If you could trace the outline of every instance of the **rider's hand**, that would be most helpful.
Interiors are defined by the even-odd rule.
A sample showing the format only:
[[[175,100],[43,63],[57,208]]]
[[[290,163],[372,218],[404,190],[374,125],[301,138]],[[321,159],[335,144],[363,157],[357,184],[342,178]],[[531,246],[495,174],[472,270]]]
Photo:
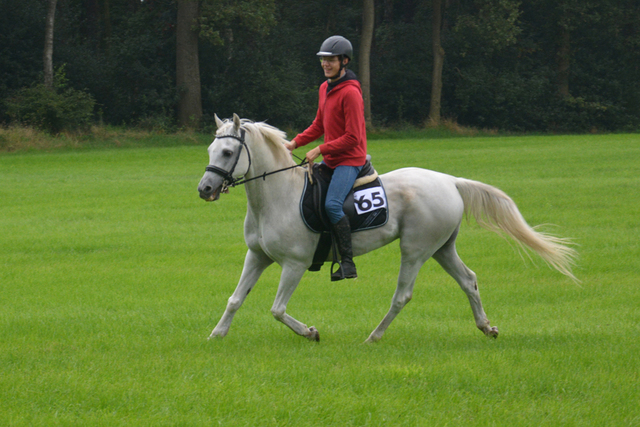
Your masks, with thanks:
[[[306,158],[309,163],[313,163],[313,161],[321,155],[320,147],[319,146],[315,148],[306,153]]]
[[[297,148],[297,144],[296,144],[295,140],[291,140],[284,143],[285,147],[290,151],[292,151]]]

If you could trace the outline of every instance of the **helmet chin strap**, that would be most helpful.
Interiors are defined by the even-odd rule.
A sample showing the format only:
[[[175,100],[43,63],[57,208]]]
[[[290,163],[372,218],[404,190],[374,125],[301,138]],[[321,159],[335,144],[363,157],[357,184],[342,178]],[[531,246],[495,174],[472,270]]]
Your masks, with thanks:
[[[340,66],[339,70],[335,76],[329,77],[329,80],[332,82],[340,78],[342,73],[342,70],[346,68],[346,64],[344,63],[344,59],[343,57],[340,61]]]

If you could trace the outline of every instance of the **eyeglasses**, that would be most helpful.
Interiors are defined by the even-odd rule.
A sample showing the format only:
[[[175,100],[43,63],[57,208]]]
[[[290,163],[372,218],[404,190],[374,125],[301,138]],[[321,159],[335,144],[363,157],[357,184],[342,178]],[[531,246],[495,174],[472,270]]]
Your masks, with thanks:
[[[328,62],[328,63],[340,61],[339,60],[337,57],[320,57],[319,59],[320,63]]]

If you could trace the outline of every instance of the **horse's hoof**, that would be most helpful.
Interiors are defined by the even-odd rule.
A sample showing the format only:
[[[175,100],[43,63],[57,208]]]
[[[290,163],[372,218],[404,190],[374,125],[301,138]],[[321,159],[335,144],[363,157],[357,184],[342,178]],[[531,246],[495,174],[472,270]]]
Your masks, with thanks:
[[[226,333],[224,333],[214,330],[207,339],[209,340],[216,339],[221,339],[226,336]]]
[[[485,334],[489,337],[496,339],[498,336],[499,335],[498,328],[494,326],[495,327],[491,327]]]
[[[318,330],[314,327],[313,326],[309,328],[309,332],[306,336],[310,341],[314,341],[319,342],[320,340],[319,334]]]

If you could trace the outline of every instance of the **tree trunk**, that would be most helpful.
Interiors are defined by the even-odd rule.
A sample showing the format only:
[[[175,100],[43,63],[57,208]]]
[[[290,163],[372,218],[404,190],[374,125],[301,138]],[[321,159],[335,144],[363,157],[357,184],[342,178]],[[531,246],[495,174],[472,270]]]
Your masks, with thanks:
[[[201,87],[199,68],[198,43],[198,34],[193,28],[199,15],[199,2],[195,0],[178,0],[177,28],[176,33],[177,40],[176,79],[178,94],[178,117],[179,125],[190,128],[197,127],[202,116]]]
[[[394,0],[384,0],[383,3],[383,15],[382,17],[384,22],[389,22],[389,23],[393,22],[394,10]]]
[[[557,88],[558,94],[562,97],[570,97],[569,84],[570,56],[570,30],[564,26],[560,26],[559,39],[559,44],[557,54]]]
[[[57,0],[48,0],[48,9],[45,26],[45,38],[43,58],[44,66],[44,82],[46,88],[53,89],[53,45],[54,25]]]
[[[111,44],[112,28],[110,14],[110,4],[109,0],[103,0],[101,3],[101,18],[103,29],[101,40],[102,46],[105,52],[109,55],[110,53]]]
[[[362,87],[365,113],[365,121],[368,128],[372,126],[370,89],[370,58],[374,27],[374,0],[363,0],[363,25],[361,37],[361,42],[359,60],[359,75]]]
[[[437,125],[440,123],[441,113],[442,82],[442,74],[445,52],[441,45],[441,35],[443,15],[443,0],[433,0],[432,35],[433,65],[432,77],[431,100],[430,104],[429,121],[431,125]]]

